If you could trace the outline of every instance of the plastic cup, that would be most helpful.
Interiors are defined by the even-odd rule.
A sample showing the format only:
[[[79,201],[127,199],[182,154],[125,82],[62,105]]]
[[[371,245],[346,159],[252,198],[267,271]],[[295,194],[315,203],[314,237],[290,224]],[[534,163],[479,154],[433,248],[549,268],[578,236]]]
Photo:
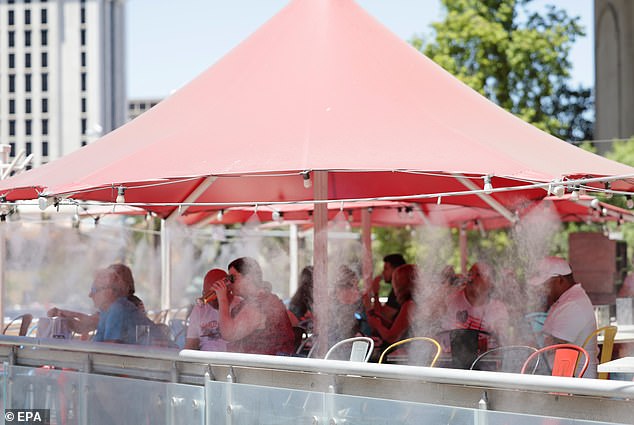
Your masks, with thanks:
[[[136,325],[136,344],[143,345],[149,345],[150,341],[150,326],[148,325]]]

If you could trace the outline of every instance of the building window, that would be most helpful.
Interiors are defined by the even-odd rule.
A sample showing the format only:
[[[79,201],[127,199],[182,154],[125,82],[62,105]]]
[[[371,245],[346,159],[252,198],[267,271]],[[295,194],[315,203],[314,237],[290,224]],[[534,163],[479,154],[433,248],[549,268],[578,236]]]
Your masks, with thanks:
[[[42,119],[41,123],[41,127],[42,135],[48,135],[48,119]]]
[[[47,141],[43,141],[42,144],[41,149],[42,147],[42,156],[44,157],[48,157],[49,154],[48,149],[49,151],[48,143]]]
[[[44,30],[41,30],[41,45],[43,46],[47,46],[48,42],[48,39],[47,35],[48,33],[46,29],[42,29]]]
[[[48,113],[48,99],[46,98],[42,98],[41,105],[42,113]]]
[[[25,66],[26,68],[30,68],[31,66],[31,53],[25,53]]]
[[[13,25],[15,24],[15,15],[14,10],[10,9],[9,11],[8,9],[8,25],[12,26]]]
[[[31,154],[32,152],[32,142],[28,141],[25,144],[25,148],[26,154],[27,156]]]
[[[80,10],[80,23],[85,24],[86,22],[86,10],[84,6],[82,6]]]
[[[8,67],[11,69],[15,68],[15,55],[14,53],[10,53],[8,56]]]
[[[8,34],[8,47],[14,47],[15,45],[15,32],[13,31],[9,31]]]
[[[29,46],[31,46],[31,31],[29,30],[25,30],[24,33],[24,45],[28,47]]]
[[[48,57],[47,52],[42,52],[41,55],[41,65],[44,69],[45,68],[48,66]]]
[[[86,45],[86,31],[85,29],[81,29],[80,31],[80,35],[81,45],[84,46]]]
[[[41,24],[47,24],[47,9],[41,9],[41,13],[40,20]]]
[[[11,146],[10,153],[10,157],[15,157],[15,154],[16,146],[15,142],[10,142],[10,148]]]
[[[82,140],[81,142],[81,146],[83,147],[87,145],[87,141],[86,140]]]
[[[32,102],[30,98],[26,98],[28,99],[25,99],[25,112],[26,114],[30,114],[32,111]]]
[[[9,120],[9,135],[11,136],[15,136],[16,130],[16,121],[14,120]]]
[[[9,88],[8,86],[8,91],[11,93],[15,92],[15,74],[10,74],[9,77],[8,82]]]
[[[9,114],[15,114],[15,99],[9,99]]]
[[[83,113],[87,112],[87,105],[86,98],[82,97],[81,102],[81,112]]]
[[[86,73],[84,72],[82,73],[81,74],[81,91],[86,91],[87,89],[87,82]]]
[[[25,25],[30,25],[31,23],[31,10],[29,9],[25,9],[24,14],[24,21]]]
[[[81,52],[81,65],[82,67],[86,67],[86,52]]]
[[[47,92],[48,90],[48,74],[46,73],[42,73],[41,76],[41,89],[43,92]]]
[[[28,120],[25,120],[25,135],[30,136],[32,133],[32,122],[30,119],[26,119]]]
[[[81,133],[82,135],[86,135],[87,129],[87,120],[86,118],[82,118],[81,121]]]
[[[31,92],[31,74],[25,74],[25,92]]]

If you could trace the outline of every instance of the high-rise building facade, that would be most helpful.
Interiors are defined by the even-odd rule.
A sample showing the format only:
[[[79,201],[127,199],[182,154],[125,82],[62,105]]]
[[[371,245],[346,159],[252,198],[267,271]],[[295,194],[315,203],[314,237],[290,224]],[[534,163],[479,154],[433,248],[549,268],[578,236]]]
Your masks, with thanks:
[[[10,144],[12,157],[22,150],[34,156],[32,165],[37,166],[75,150],[126,122],[124,27],[124,0],[0,0],[0,144]]]
[[[595,139],[602,140],[618,138],[628,138],[634,136],[634,0],[595,0],[594,4],[595,20],[595,28],[596,112]]]

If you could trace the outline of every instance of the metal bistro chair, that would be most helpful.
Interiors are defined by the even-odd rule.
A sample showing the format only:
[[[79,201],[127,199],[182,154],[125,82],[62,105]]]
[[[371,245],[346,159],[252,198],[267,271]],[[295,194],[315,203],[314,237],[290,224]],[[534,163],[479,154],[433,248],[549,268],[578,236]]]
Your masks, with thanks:
[[[524,363],[520,372],[523,374],[528,373],[535,374],[539,368],[534,365],[531,371],[527,372],[527,370],[532,363],[542,358],[550,371],[551,376],[575,377],[575,375],[580,356],[583,355],[583,364],[578,374],[579,379],[583,376],[589,365],[589,357],[587,351],[582,347],[572,344],[555,344],[539,349],[528,357]],[[554,352],[554,358],[551,369],[549,359],[543,354],[549,354]]]
[[[441,345],[435,339],[427,337],[411,337],[394,343],[384,349],[379,358],[378,362],[379,364],[383,363],[385,357],[387,361],[387,355],[403,345],[408,345],[410,348],[418,342],[421,341],[425,343],[425,347],[426,349],[421,352],[408,352],[408,360],[411,359],[415,362],[420,359],[425,359],[428,367],[434,367],[441,353],[442,349]],[[428,361],[430,357],[432,361]]]
[[[343,360],[340,355],[343,348],[348,345],[351,345],[350,354],[346,360],[357,362],[368,362],[369,359],[374,349],[374,341],[368,337],[352,337],[340,341],[334,344],[327,352],[324,359],[334,359]]]
[[[3,330],[2,334],[6,334],[10,328],[16,321],[20,320],[20,326],[18,332],[18,336],[26,336],[28,332],[31,323],[33,319],[33,315],[27,313],[18,316],[13,319],[7,324]]]
[[[527,358],[538,350],[534,347],[522,345],[511,345],[493,348],[479,355],[470,366],[470,370],[481,370],[502,372],[511,373],[519,373]]]
[[[601,348],[601,355],[598,363],[601,364],[612,360],[614,341],[618,328],[615,326],[605,326],[597,329],[590,334],[583,343],[582,347],[586,348],[594,336],[597,336],[603,333],[603,342]],[[608,372],[598,373],[598,379],[608,379]]]

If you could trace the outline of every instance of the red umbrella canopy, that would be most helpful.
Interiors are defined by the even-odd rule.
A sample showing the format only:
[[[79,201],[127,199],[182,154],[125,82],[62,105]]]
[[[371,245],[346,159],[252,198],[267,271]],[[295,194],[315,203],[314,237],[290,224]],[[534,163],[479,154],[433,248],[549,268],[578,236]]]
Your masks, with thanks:
[[[633,168],[591,154],[553,137],[507,113],[465,85],[390,32],[351,0],[294,1],[212,67],[148,112],[92,144],[44,166],[1,182],[0,191],[9,200],[34,198],[40,194],[107,201],[114,201],[121,186],[129,203],[158,203],[144,207],[166,217],[177,207],[164,204],[185,202],[210,203],[297,201],[314,199],[313,190],[304,188],[302,172],[310,170],[328,170],[328,200],[422,195],[466,191],[464,184],[452,177],[456,173],[467,175],[479,187],[483,187],[483,176],[492,176],[493,188],[521,186],[529,182],[547,182],[562,178],[634,175]],[[543,196],[544,190],[495,193],[495,198],[507,206]],[[443,197],[444,202],[486,206],[477,196]],[[631,180],[616,180],[611,184],[614,189],[632,190]],[[187,213],[202,209],[194,205]]]

